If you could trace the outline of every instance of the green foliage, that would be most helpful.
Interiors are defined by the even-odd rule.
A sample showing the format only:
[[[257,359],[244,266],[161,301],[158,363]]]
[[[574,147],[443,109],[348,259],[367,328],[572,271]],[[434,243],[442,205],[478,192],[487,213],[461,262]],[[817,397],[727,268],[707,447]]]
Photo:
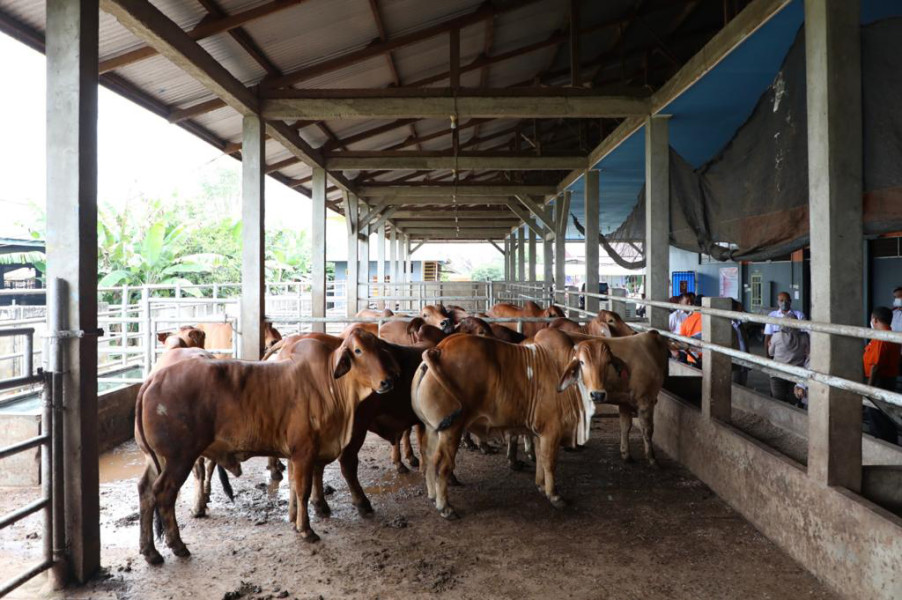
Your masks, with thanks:
[[[483,264],[473,269],[470,274],[470,281],[488,281],[503,280],[503,268],[498,264],[492,263],[490,264]]]

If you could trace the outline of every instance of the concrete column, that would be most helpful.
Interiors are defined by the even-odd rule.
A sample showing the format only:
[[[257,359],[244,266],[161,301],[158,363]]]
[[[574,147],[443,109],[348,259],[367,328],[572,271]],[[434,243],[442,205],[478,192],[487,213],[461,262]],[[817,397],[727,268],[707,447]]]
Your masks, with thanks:
[[[358,220],[358,199],[356,195],[345,192],[344,197],[344,208],[348,238],[346,278],[346,292],[347,316],[355,316],[358,310],[358,286],[359,272],[358,249],[358,235],[359,231]]]
[[[377,282],[383,285],[379,285],[379,295],[383,297],[387,295],[385,286],[386,272],[386,231],[387,225],[383,223],[378,227],[377,234]],[[385,308],[385,301],[379,301],[379,308]]]
[[[646,299],[665,301],[669,298],[669,242],[670,214],[669,161],[669,134],[667,117],[651,117],[646,121],[645,130],[646,224],[646,234],[645,253],[646,257],[645,280]],[[666,330],[668,326],[668,311],[662,308],[649,307],[650,321],[652,327]]]
[[[413,279],[411,253],[411,243],[409,235],[404,235],[403,250],[404,262],[403,266],[405,287],[404,288],[404,296],[413,296],[413,287],[411,283]],[[414,307],[409,300],[406,304],[408,311]]]
[[[518,249],[517,245],[518,241],[516,231],[510,233],[510,252],[507,258],[508,258],[509,281],[516,281],[517,277],[516,260]]]
[[[388,296],[397,296],[398,289],[397,285],[399,278],[398,268],[399,256],[398,233],[397,228],[393,226],[391,231],[390,244],[390,260],[389,265],[391,286]],[[389,301],[389,308],[393,309],[396,305],[394,300]]]
[[[359,240],[359,260],[360,264],[358,278],[358,282],[361,296],[359,299],[365,308],[369,306],[370,259],[370,225],[360,226],[360,233],[363,237]]]
[[[526,281],[525,257],[527,246],[525,226],[521,225],[517,229],[518,248],[517,259],[517,279],[521,282]]]
[[[504,278],[505,282],[510,280],[510,266],[511,244],[510,237],[504,237],[504,253],[503,258]]]
[[[598,241],[599,225],[599,171],[590,169],[585,173],[585,209],[584,216],[585,238],[585,273],[586,291],[592,293],[598,293],[599,285],[599,245]],[[597,298],[586,296],[585,309],[592,313],[597,313],[599,309],[599,302]]]
[[[731,418],[732,362],[729,356],[705,350],[703,359],[702,412],[707,417],[729,422]],[[730,319],[702,315],[702,340],[728,347],[732,347],[732,325]],[[703,301],[703,307],[730,310],[732,306],[731,298],[705,297]]]
[[[46,4],[46,152],[47,276],[49,283],[61,278],[68,286],[67,301],[59,308],[67,313],[69,329],[93,332],[97,329],[97,106],[98,1],[77,1],[49,0]],[[63,435],[65,516],[65,564],[54,571],[54,579],[60,584],[71,578],[84,584],[100,566],[97,401],[97,336],[90,334],[80,338],[60,340],[60,347],[65,353],[62,378],[64,410]]]
[[[571,191],[565,191],[562,195],[557,198],[555,202],[555,223],[557,227],[554,250],[554,255],[555,273],[554,277],[555,289],[562,291],[566,289],[566,275],[565,266],[566,244],[566,234],[571,196]]]
[[[809,202],[811,253],[812,320],[837,324],[861,324],[863,254],[862,227],[862,133],[860,44],[860,4],[858,0],[805,0],[805,15]],[[842,486],[858,493],[861,487],[861,397],[811,381],[809,385],[808,474],[823,485]],[[853,338],[812,333],[810,363],[814,370],[857,381],[861,378],[861,342]]]
[[[264,333],[262,322],[265,312],[265,147],[265,125],[259,116],[246,116],[243,120],[242,165],[242,278],[240,306],[240,333],[239,358],[246,360],[259,360],[264,343]]]
[[[528,279],[531,283],[537,281],[537,255],[536,251],[537,245],[536,233],[531,229],[527,228],[526,234],[528,237],[528,246],[529,250],[528,261]]]
[[[545,291],[551,295],[553,289],[551,285],[554,275],[553,244],[553,240],[547,238],[547,237],[542,240],[543,248],[543,278]]]
[[[326,174],[323,168],[314,167],[312,174],[312,253],[311,257],[312,267],[312,317],[326,317]],[[314,323],[311,331],[318,332],[325,332],[325,323]]]

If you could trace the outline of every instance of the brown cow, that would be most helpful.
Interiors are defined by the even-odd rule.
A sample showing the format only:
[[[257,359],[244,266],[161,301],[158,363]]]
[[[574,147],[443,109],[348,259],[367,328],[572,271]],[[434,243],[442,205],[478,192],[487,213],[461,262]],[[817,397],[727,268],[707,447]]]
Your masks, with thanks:
[[[568,334],[577,344],[573,357],[568,368],[568,378],[580,369],[580,361],[591,355],[600,363],[614,366],[613,370],[593,371],[591,378],[593,389],[599,390],[601,396],[595,401],[619,405],[621,436],[620,450],[623,461],[631,461],[628,442],[633,416],[638,415],[646,457],[652,467],[657,465],[652,444],[654,424],[654,410],[659,393],[667,373],[669,350],[667,342],[657,331],[652,331],[621,338],[601,338]]]
[[[350,440],[356,406],[373,392],[391,392],[399,367],[377,338],[364,332],[355,332],[335,348],[316,339],[300,341],[294,350],[299,359],[277,363],[224,360],[183,361],[162,369],[149,378],[139,390],[136,406],[136,438],[148,464],[139,482],[140,510],[140,550],[150,564],[159,564],[163,559],[154,546],[152,535],[152,516],[157,509],[165,528],[167,544],[178,557],[190,555],[181,538],[173,509],[178,492],[200,455],[214,461],[237,476],[241,473],[240,461],[253,456],[284,456],[290,458],[295,486],[302,499],[296,526],[304,540],[312,542],[320,539],[310,526],[307,505],[315,475],[339,455]]]
[[[612,337],[611,332],[607,324],[601,320],[601,317],[596,316],[584,325],[581,325],[575,321],[565,318],[561,318],[551,322],[548,327],[571,333],[577,333],[602,337]]]
[[[413,347],[393,344],[383,342],[385,350],[399,365],[399,375],[397,383],[390,392],[379,395],[373,394],[360,403],[356,409],[351,440],[343,450],[339,459],[343,476],[348,484],[354,506],[363,515],[372,513],[372,507],[358,479],[358,454],[369,430],[393,444],[393,460],[400,473],[407,473],[407,469],[403,464],[397,450],[399,437],[416,425],[418,430],[421,453],[425,445],[422,425],[412,409],[410,396],[412,379],[421,363],[422,351],[433,346],[428,343]],[[322,470],[316,472],[311,502],[318,513],[326,515],[331,512],[323,493]],[[298,359],[294,342],[284,346],[279,356],[281,360]],[[342,340],[323,334],[306,334],[334,347]],[[289,510],[290,518],[294,521],[296,496],[293,492],[290,496]],[[418,466],[412,453],[406,457],[413,466]]]
[[[203,323],[196,327],[206,333],[206,340],[204,348],[208,349],[223,350],[232,348],[233,331],[233,327],[231,323]],[[282,338],[281,334],[268,322],[264,322],[264,345],[260,352],[263,353]],[[234,358],[231,354],[217,353],[215,358]]]
[[[510,303],[499,303],[494,305],[489,311],[488,316],[496,318],[525,317],[531,317],[556,318],[565,317],[562,311],[559,307],[552,305],[545,309],[542,308],[533,301],[527,301],[522,308]],[[522,324],[522,333],[527,338],[533,337],[538,331],[547,327],[548,323],[538,322],[526,322]],[[502,323],[502,325],[515,331],[517,330],[517,323]]]
[[[363,309],[359,311],[356,315],[357,318],[365,319],[376,318],[388,318],[394,316],[394,312],[387,308],[382,310],[372,309]]]
[[[167,349],[180,348],[203,348],[205,343],[205,334],[203,330],[194,326],[187,325],[180,327],[176,332],[161,332],[157,333],[157,338]]]
[[[558,449],[562,443],[571,446],[584,444],[588,437],[594,405],[590,398],[599,394],[583,376],[580,390],[562,384],[562,374],[568,371],[567,354],[574,344],[567,335],[557,330],[549,330],[532,345],[511,345],[488,337],[459,335],[450,336],[435,348],[422,353],[424,362],[414,379],[412,397],[413,409],[427,428],[427,492],[444,518],[455,518],[456,514],[447,499],[448,476],[453,472],[455,456],[464,429],[474,430],[482,435],[498,432],[535,435],[538,440],[536,474],[536,483],[555,507],[563,507],[565,503],[556,492],[554,476]],[[597,368],[590,356],[583,372],[587,373]]]
[[[600,310],[598,315],[591,321],[606,325],[610,332],[610,337],[623,337],[637,335],[636,331],[626,323],[618,313],[606,310]]]
[[[442,304],[436,305],[426,305],[420,312],[420,316],[428,324],[439,328],[444,334],[450,334],[454,332],[454,326],[455,322],[453,314]]]
[[[352,323],[345,328],[339,335],[338,337],[345,340],[352,332],[358,330],[365,331],[375,336],[378,335],[379,328],[378,323]]]

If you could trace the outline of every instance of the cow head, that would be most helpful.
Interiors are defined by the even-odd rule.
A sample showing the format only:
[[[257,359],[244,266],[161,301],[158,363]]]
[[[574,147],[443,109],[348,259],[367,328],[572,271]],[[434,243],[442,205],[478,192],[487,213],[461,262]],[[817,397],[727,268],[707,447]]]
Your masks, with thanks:
[[[181,326],[177,332],[168,332],[158,333],[157,338],[167,349],[180,348],[204,348],[205,340],[206,335],[204,331],[193,326]]]
[[[278,342],[282,340],[282,336],[279,331],[274,328],[270,322],[264,322],[264,353],[274,346]]]
[[[551,305],[542,312],[542,316],[548,318],[564,318],[565,316],[563,311],[559,306]]]
[[[364,330],[354,329],[346,338],[338,349],[333,353],[333,378],[339,379],[351,373],[359,386],[370,389],[379,394],[387,393],[393,389],[394,383],[400,374],[400,369],[396,361],[383,342],[374,335]],[[369,394],[360,394],[362,398]]]
[[[480,318],[472,317],[465,317],[457,324],[456,329],[457,332],[487,337],[495,337],[491,329],[490,325]]]
[[[558,391],[562,391],[579,381],[593,402],[604,402],[608,396],[608,392],[615,388],[619,391],[622,383],[628,381],[629,373],[626,365],[622,360],[615,356],[607,344],[599,340],[586,340],[575,345],[571,352],[571,359],[562,376],[558,387]]]
[[[607,326],[613,337],[625,337],[636,333],[621,317],[618,313],[606,310],[600,310],[596,319]]]
[[[454,320],[452,316],[442,304],[436,305],[428,305],[424,306],[420,316],[428,324],[439,328],[446,334],[451,334],[454,330]]]

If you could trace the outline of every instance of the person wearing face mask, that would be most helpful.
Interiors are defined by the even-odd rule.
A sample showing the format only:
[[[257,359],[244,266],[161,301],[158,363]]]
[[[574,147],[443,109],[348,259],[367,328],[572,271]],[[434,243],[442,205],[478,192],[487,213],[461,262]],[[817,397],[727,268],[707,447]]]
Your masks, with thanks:
[[[893,293],[894,298],[893,302],[892,317],[891,327],[892,331],[902,332],[902,286],[894,288]]]
[[[769,355],[778,362],[795,366],[803,366],[809,358],[810,344],[808,333],[796,328],[779,328],[770,338],[768,349]],[[792,404],[796,404],[794,397],[794,382],[778,377],[770,377],[771,397]],[[793,320],[797,318],[794,311],[789,311],[783,318]]]
[[[776,345],[772,344],[772,338],[782,330],[778,325],[766,324],[764,330],[764,345],[767,356],[786,363],[786,360],[777,359],[774,353],[775,348],[781,350],[781,358],[785,359],[790,358],[796,362],[792,364],[803,364],[804,356],[800,357],[800,343],[807,343],[807,333],[803,342],[796,336],[784,337]],[[783,318],[789,316],[794,319],[805,320],[805,315],[800,311],[791,310],[791,298],[788,292],[783,291],[777,295],[778,309],[769,313],[768,317]],[[783,401],[792,403],[793,382],[777,377],[770,377],[771,396]]]
[[[680,327],[689,314],[687,310],[683,309],[679,309],[672,312],[669,317],[669,330],[673,333],[679,334],[680,330]],[[684,293],[679,296],[678,303],[683,306],[690,306],[689,295]]]
[[[863,359],[864,374],[867,379],[868,385],[891,391],[895,391],[895,382],[900,372],[899,356],[902,348],[899,344],[878,340],[871,340],[865,348]],[[863,408],[863,420],[871,434],[880,439],[893,443],[897,443],[897,431],[892,421],[882,411],[866,402]],[[893,317],[893,311],[885,307],[877,307],[872,312],[870,323],[871,329],[889,331]]]

